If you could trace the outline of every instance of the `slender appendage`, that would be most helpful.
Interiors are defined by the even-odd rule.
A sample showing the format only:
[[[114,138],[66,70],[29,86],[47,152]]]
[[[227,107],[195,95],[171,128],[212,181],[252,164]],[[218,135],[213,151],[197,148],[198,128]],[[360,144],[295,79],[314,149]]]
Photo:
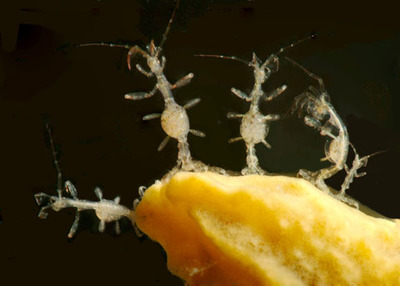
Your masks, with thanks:
[[[125,99],[134,100],[141,100],[143,99],[152,97],[157,91],[157,86],[156,86],[149,92],[135,92],[129,93],[125,95]]]
[[[147,77],[149,77],[149,78],[153,76],[153,73],[145,70],[141,65],[137,64],[136,65],[137,70]]]
[[[55,167],[56,167],[57,175],[57,192],[59,196],[61,196],[62,190],[62,175],[61,170],[59,166],[59,162],[58,161],[52,134],[50,127],[48,123],[46,123],[46,128],[48,132],[50,141],[51,150]]]
[[[315,33],[311,33],[310,35],[294,42],[293,42],[287,46],[280,49],[276,54],[277,55],[279,55],[283,53],[287,50],[292,48],[302,43],[311,39],[315,39],[317,36],[317,34]]]
[[[233,143],[243,140],[245,140],[241,137],[234,137],[236,138],[232,138],[228,140],[228,143]]]
[[[76,209],[76,212],[73,224],[72,225],[68,234],[68,238],[72,238],[75,234],[78,228],[79,224],[80,214],[80,210],[78,209]]]
[[[182,78],[178,80],[178,81],[174,83],[176,84],[171,85],[171,89],[173,89],[181,87],[186,85],[190,83],[191,79],[195,76],[194,75],[193,73],[190,73],[188,74]]]
[[[230,119],[238,119],[243,118],[244,114],[240,114],[232,112],[228,112],[227,114],[227,118]]]
[[[200,137],[204,137],[206,136],[204,132],[198,130],[192,129],[190,129],[189,132],[194,135]]]
[[[283,86],[279,87],[272,92],[267,96],[265,97],[265,101],[270,101],[274,99],[282,93],[287,89],[287,85],[281,85]]]
[[[263,116],[262,120],[265,121],[276,121],[280,119],[280,115],[274,114],[269,114],[265,116]]]
[[[168,24],[164,33],[161,41],[160,44],[159,48],[161,49],[167,38],[168,32],[169,34],[170,27],[172,23],[175,16],[177,10],[179,6],[180,0],[177,0],[176,3],[175,7],[169,20]]]
[[[159,152],[163,150],[169,141],[170,137],[168,136],[166,136],[162,141],[159,146],[157,150],[158,152],[159,150]]]
[[[198,54],[193,56],[198,57],[207,57],[214,58],[225,59],[237,61],[243,63],[247,65],[249,64],[249,62],[241,59],[234,56],[215,55],[207,54]]]
[[[151,114],[146,115],[141,119],[144,121],[155,119],[161,117],[161,113],[153,113]]]
[[[272,147],[265,139],[260,142],[266,147],[266,148],[271,149]]]
[[[185,109],[186,109],[186,110],[191,108],[198,104],[201,100],[200,98],[196,98],[192,99],[182,107]]]
[[[231,92],[237,96],[238,97],[242,99],[247,101],[251,101],[251,98],[244,92],[240,90],[233,87],[231,88]]]

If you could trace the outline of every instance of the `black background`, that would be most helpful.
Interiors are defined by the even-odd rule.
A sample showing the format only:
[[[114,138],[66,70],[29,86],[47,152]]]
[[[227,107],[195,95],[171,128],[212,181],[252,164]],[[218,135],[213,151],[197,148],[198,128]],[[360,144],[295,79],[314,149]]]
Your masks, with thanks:
[[[127,101],[122,97],[127,92],[152,89],[154,82],[137,72],[129,72],[126,66],[126,50],[106,47],[74,47],[75,44],[104,41],[144,46],[152,39],[159,43],[174,6],[173,1],[48,1],[42,0],[29,5],[18,1],[0,5],[0,83],[1,173],[0,208],[3,221],[0,225],[0,283],[10,279],[15,283],[29,281],[46,285],[62,282],[79,285],[83,284],[130,283],[134,285],[182,285],[179,279],[171,275],[166,268],[166,257],[160,246],[147,239],[138,239],[127,221],[123,222],[124,234],[115,237],[111,223],[104,235],[97,232],[97,220],[94,215],[84,213],[77,237],[69,241],[66,236],[73,219],[74,210],[51,211],[47,220],[37,218],[38,209],[32,195],[42,191],[55,195],[56,173],[43,118],[50,121],[63,176],[75,184],[80,198],[96,200],[93,190],[98,185],[109,200],[120,194],[122,204],[130,207],[140,185],[149,185],[174,166],[176,158],[176,143],[171,141],[163,152],[156,151],[164,135],[157,120],[145,123],[140,120],[145,114],[162,111],[163,103],[160,95],[138,102]],[[288,51],[287,55],[323,78],[334,105],[348,127],[351,141],[362,156],[381,150],[389,149],[385,153],[370,159],[367,176],[356,180],[348,193],[387,217],[400,217],[397,180],[399,159],[400,31],[391,6],[339,5],[321,8],[321,3],[299,3],[260,1],[208,1],[182,0],[164,47],[167,64],[165,72],[172,83],[189,72],[196,74],[192,83],[176,91],[176,100],[182,104],[195,97],[201,97],[201,103],[189,111],[191,126],[207,133],[206,139],[190,137],[193,157],[206,163],[237,171],[245,165],[244,143],[227,144],[228,139],[239,135],[239,123],[225,118],[228,111],[245,112],[248,105],[229,92],[232,86],[249,92],[253,83],[252,71],[243,64],[233,61],[192,57],[199,53],[233,55],[249,61],[254,50],[261,59],[283,47],[314,32],[319,36]],[[288,112],[293,98],[315,82],[283,59],[279,73],[273,75],[263,88],[269,91],[284,83],[289,86],[288,90],[274,101],[262,105],[261,112],[282,114],[283,120],[272,124],[268,140],[274,149],[268,150],[262,145],[257,149],[261,166],[272,172],[295,173],[299,168],[316,169],[324,165],[318,161],[323,155],[323,138]],[[344,174],[330,180],[330,185],[339,188]],[[144,62],[139,56],[133,62]]]

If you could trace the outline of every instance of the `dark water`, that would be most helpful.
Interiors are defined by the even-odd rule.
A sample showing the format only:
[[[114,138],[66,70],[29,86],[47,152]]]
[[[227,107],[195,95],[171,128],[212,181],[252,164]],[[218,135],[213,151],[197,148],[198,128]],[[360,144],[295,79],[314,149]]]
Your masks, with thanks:
[[[141,117],[149,113],[162,111],[163,103],[159,94],[142,102],[128,102],[122,97],[127,92],[152,89],[153,82],[137,72],[127,71],[125,50],[102,47],[88,47],[74,48],[75,44],[103,41],[134,44],[144,47],[152,37],[158,44],[174,5],[165,1],[119,1],[69,1],[59,7],[51,1],[42,1],[30,7],[1,7],[0,94],[1,168],[0,214],[3,221],[0,225],[0,281],[8,277],[16,281],[33,281],[49,285],[61,280],[72,284],[127,283],[134,285],[182,285],[179,279],[169,274],[165,265],[166,258],[159,246],[147,240],[137,240],[127,221],[123,224],[124,234],[119,237],[113,235],[113,227],[108,225],[108,234],[97,234],[97,219],[91,214],[84,215],[76,238],[68,241],[66,236],[74,215],[72,209],[57,213],[51,211],[47,220],[39,220],[33,194],[42,191],[55,195],[56,176],[43,119],[47,118],[51,122],[63,176],[74,183],[81,198],[95,200],[94,187],[99,185],[108,200],[120,194],[122,204],[130,207],[140,185],[149,185],[173,166],[176,158],[176,144],[172,140],[163,152],[157,152],[158,145],[164,137],[158,121],[142,122]],[[173,82],[189,72],[196,74],[191,84],[176,91],[176,100],[182,104],[195,97],[200,97],[202,102],[189,111],[191,126],[207,133],[207,138],[189,137],[193,156],[206,163],[237,171],[245,165],[245,151],[243,143],[228,144],[227,139],[239,136],[239,123],[225,118],[228,111],[245,112],[248,106],[228,90],[233,86],[247,92],[251,89],[253,82],[251,70],[239,62],[192,57],[199,53],[232,55],[249,60],[253,51],[262,59],[266,59],[269,54],[313,32],[318,32],[318,37],[289,51],[287,55],[323,78],[334,105],[348,127],[351,141],[362,156],[380,150],[389,149],[385,153],[370,159],[366,177],[356,179],[349,192],[353,197],[388,217],[400,217],[397,184],[399,155],[400,31],[394,17],[378,8],[349,6],[322,10],[320,3],[296,5],[265,1],[221,1],[212,5],[206,1],[182,1],[164,48],[167,60],[166,75]],[[317,169],[323,166],[319,161],[323,154],[323,139],[299,120],[287,113],[293,98],[315,82],[286,62],[282,62],[280,72],[272,76],[265,86],[267,92],[284,83],[289,86],[288,90],[273,102],[262,104],[261,112],[285,115],[283,120],[273,123],[267,140],[274,147],[269,150],[260,145],[257,150],[262,167],[272,172],[295,172],[300,168]],[[335,187],[340,187],[344,175],[339,175],[328,182]],[[143,60],[138,57],[133,60],[144,64]]]

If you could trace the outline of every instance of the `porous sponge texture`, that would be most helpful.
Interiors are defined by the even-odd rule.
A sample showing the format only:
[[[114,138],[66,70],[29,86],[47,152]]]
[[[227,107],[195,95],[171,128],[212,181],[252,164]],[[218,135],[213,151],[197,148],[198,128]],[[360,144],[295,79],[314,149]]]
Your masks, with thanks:
[[[154,184],[146,192],[136,211],[136,222],[139,228],[151,238],[161,244],[167,253],[169,270],[191,285],[370,285],[400,285],[400,229],[394,221],[371,217],[338,201],[322,192],[303,179],[281,176],[225,176],[212,173],[182,173],[177,174],[167,182]]]

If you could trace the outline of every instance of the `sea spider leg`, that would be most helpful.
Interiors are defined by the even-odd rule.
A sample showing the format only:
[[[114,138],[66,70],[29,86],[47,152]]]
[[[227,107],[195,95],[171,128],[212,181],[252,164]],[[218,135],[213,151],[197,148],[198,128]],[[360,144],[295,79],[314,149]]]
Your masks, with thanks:
[[[175,84],[171,85],[171,89],[173,89],[181,87],[188,84],[194,76],[194,74],[192,73],[190,73],[188,74],[177,81],[176,80]]]
[[[153,86],[155,87],[149,92],[132,92],[124,95],[125,99],[132,100],[141,100],[143,99],[152,97],[157,91],[158,90],[157,86]]]
[[[147,57],[148,57],[148,54],[142,49],[139,46],[135,45],[136,46],[131,47],[128,52],[127,57],[127,61],[128,69],[131,70],[132,70],[131,64],[131,60],[133,56],[137,53],[140,53],[142,56]],[[142,71],[143,69],[138,68],[139,71]]]

